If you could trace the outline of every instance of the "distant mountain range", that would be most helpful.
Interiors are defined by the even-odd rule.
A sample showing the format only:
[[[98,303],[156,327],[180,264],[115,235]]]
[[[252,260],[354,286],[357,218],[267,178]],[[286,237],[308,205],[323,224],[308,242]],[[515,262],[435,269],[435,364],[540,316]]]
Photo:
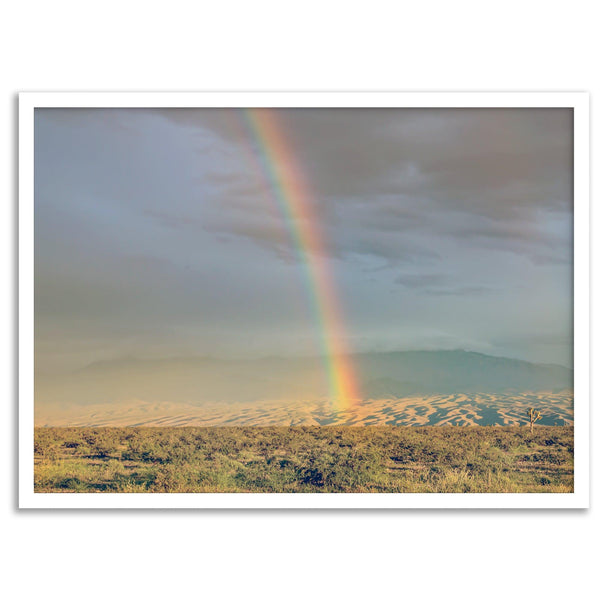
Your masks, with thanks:
[[[97,362],[67,376],[36,379],[36,402],[48,401],[87,404],[137,399],[145,401],[181,401],[196,404],[208,401],[227,402],[241,402],[328,396],[328,382],[323,360],[318,358],[266,358],[251,360],[230,360],[210,358],[185,358],[156,360],[127,359]],[[404,397],[419,395],[466,393],[501,393],[569,390],[573,388],[573,370],[557,365],[536,364],[520,360],[496,357],[474,352],[454,351],[411,351],[357,354],[352,357],[364,399]]]
[[[368,397],[386,395],[403,396],[415,394],[456,393],[476,392],[487,393],[514,391],[527,391],[573,389],[573,370],[557,365],[536,364],[520,360],[491,356],[480,353],[454,350],[452,351],[414,351],[359,355],[357,363],[365,382],[364,391]]]

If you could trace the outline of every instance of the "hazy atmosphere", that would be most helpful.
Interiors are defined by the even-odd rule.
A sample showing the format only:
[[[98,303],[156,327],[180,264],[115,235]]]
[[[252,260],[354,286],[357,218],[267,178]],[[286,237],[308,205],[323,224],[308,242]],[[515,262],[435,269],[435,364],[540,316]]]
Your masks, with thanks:
[[[320,331],[307,302],[310,292],[290,230],[290,221],[303,216],[283,214],[266,165],[292,157],[297,169],[284,176],[303,179],[306,204],[319,223],[322,246],[302,248],[326,263],[344,315],[343,328],[335,332],[350,352],[434,349],[460,349],[572,367],[572,111],[563,109],[276,109],[288,156],[266,152],[260,136],[254,135],[247,111],[233,109],[35,109],[35,353],[37,373],[65,372],[101,360],[203,356],[233,358],[318,355]]]

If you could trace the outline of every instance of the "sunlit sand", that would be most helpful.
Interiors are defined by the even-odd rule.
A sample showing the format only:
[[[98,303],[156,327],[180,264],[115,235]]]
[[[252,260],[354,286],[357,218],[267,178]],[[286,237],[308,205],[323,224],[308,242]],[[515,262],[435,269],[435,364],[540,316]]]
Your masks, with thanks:
[[[461,426],[478,425],[521,425],[527,421],[526,412],[531,405],[542,412],[541,425],[573,425],[573,391],[558,392],[536,392],[512,394],[461,394],[422,396],[399,398],[369,399],[348,410],[335,411],[327,399],[234,403],[207,402],[197,405],[172,401],[156,402],[137,400],[116,404],[97,404],[82,406],[67,404],[37,404],[35,412],[35,426],[278,426],[341,425],[354,426],[377,425],[398,425],[402,426],[445,425]]]

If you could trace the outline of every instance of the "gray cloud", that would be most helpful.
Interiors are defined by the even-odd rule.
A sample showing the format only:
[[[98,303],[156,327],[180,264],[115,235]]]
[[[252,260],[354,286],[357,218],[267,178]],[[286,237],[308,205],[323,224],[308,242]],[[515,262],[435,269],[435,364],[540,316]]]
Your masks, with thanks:
[[[490,293],[494,290],[485,286],[477,285],[472,285],[470,286],[463,286],[437,289],[435,288],[426,290],[427,293],[434,296],[478,296],[484,294]]]
[[[313,202],[333,253],[339,257],[361,254],[380,256],[393,264],[407,254],[407,241],[400,234],[405,231],[417,231],[433,240],[440,237],[459,239],[472,245],[522,253],[539,262],[560,260],[557,256],[570,242],[568,235],[551,236],[537,225],[549,214],[569,214],[572,209],[572,113],[566,109],[280,109],[277,114],[291,147],[311,186]],[[209,129],[231,150],[242,145],[255,167],[261,160],[257,143],[245,128],[240,110],[159,110],[160,115],[183,126]],[[228,206],[242,198],[250,198],[249,206],[264,204],[265,186],[256,190],[256,181],[245,191],[241,186],[250,176],[247,168],[237,172],[239,190],[224,188],[219,202]],[[272,236],[262,237],[258,227],[256,240],[263,248]],[[388,236],[383,243],[378,239],[383,232],[395,232],[396,242]],[[215,175],[230,183],[237,175]],[[273,239],[273,251],[280,253],[280,241]],[[461,218],[470,221],[462,227],[455,222]],[[558,245],[556,253],[547,250]]]
[[[312,352],[320,345],[307,301],[309,294],[290,220],[265,173],[260,146],[250,133],[238,109],[95,110],[46,109],[35,112],[36,351],[42,364],[63,355],[75,361],[85,347],[86,360],[126,350],[132,354],[173,352],[240,354]],[[357,340],[356,349],[409,347],[456,346],[566,363],[570,360],[572,272],[572,115],[568,109],[285,109],[277,112],[291,151],[311,187],[307,200],[316,214],[323,241],[323,251],[348,319],[348,339]],[[534,339],[542,330],[553,342]]]
[[[404,274],[396,277],[394,282],[406,287],[420,289],[429,287],[443,282],[446,278],[440,274],[416,273],[418,274]]]
[[[454,278],[446,274],[438,273],[405,273],[395,278],[394,282],[402,286],[407,289],[412,290],[420,294],[426,294],[434,296],[478,296],[482,294],[491,293],[493,288],[482,285],[466,285],[462,284],[456,285]]]

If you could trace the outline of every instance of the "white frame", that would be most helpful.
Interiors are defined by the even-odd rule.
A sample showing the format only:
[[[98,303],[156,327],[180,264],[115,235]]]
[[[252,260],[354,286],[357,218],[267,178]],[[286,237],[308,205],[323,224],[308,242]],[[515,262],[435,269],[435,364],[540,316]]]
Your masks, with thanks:
[[[108,93],[28,93],[19,93],[19,508],[277,508],[334,508],[338,509],[377,508],[589,508],[589,435],[590,431],[589,272],[590,215],[589,194],[589,95],[584,92],[485,93],[305,92]],[[34,109],[40,107],[358,107],[565,107],[574,109],[574,390],[575,442],[574,493],[468,494],[307,494],[248,493],[193,494],[33,493],[34,377],[33,365],[34,331],[33,325],[34,255],[33,211],[34,207]]]

